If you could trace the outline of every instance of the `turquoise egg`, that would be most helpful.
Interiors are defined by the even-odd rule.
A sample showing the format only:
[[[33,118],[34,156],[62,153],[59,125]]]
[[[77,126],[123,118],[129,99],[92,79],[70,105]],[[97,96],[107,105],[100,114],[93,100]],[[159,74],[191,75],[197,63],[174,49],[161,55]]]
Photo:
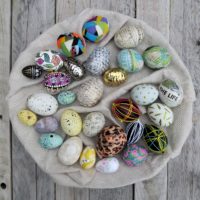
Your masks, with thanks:
[[[63,143],[63,139],[60,135],[53,133],[45,133],[47,134],[42,134],[42,135],[39,139],[39,144],[40,144],[42,148],[49,149],[53,149],[58,147]]]
[[[58,102],[62,105],[68,105],[73,103],[76,99],[76,94],[74,92],[70,91],[64,91],[60,93],[59,93],[57,97]]]

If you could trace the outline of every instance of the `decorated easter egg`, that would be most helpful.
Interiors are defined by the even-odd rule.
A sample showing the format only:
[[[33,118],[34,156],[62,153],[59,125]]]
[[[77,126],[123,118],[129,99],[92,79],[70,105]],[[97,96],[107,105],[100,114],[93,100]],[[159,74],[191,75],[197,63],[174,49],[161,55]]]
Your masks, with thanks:
[[[151,120],[152,121],[157,125],[162,127],[166,127],[170,126],[173,122],[174,118],[173,113],[171,109],[165,105],[160,103],[155,103],[149,106],[147,111],[148,115]]]
[[[42,148],[47,149],[54,149],[58,147],[63,143],[63,139],[60,135],[53,133],[44,133],[46,134],[42,134],[39,139],[39,143]]]
[[[57,46],[60,50],[61,49],[65,56],[69,57],[73,57],[78,56],[82,54],[86,51],[86,44],[84,38],[80,35],[78,33],[72,32],[73,33],[66,34],[62,34],[58,37],[57,42]]]
[[[72,165],[77,162],[79,158],[82,151],[83,146],[82,141],[80,138],[75,136],[76,137],[71,137],[64,142],[60,148],[58,152],[58,157],[61,163],[63,163],[65,165]]]
[[[134,102],[139,105],[148,105],[152,103],[157,100],[158,96],[158,91],[156,87],[154,85],[150,84],[142,84],[135,86],[131,91],[131,97]]]
[[[94,16],[86,22],[84,24],[82,28],[82,35],[83,35],[85,39],[90,40],[88,41],[93,42],[98,43],[99,42],[108,34],[109,30],[109,25],[108,21],[106,17],[98,16]]]
[[[65,109],[61,116],[61,118],[60,123],[61,121],[61,126],[63,130],[67,135],[72,136],[78,135],[81,132],[82,128],[82,120],[79,114],[75,111],[71,109]]]
[[[81,105],[88,107],[91,107],[97,104],[100,100],[103,94],[103,90],[104,88],[103,83],[99,78],[93,77],[91,78],[80,86],[77,91],[77,99]]]
[[[142,28],[132,25],[127,25],[129,24],[125,25],[116,33],[114,37],[114,41],[117,47],[121,48],[122,49],[127,49],[136,47],[142,41],[144,37],[144,33]]]
[[[141,57],[140,53],[133,49],[124,49],[120,51],[117,57],[119,66],[121,68],[128,72],[132,72],[132,73],[140,71],[143,67],[144,63],[142,56]]]
[[[28,126],[32,126],[36,123],[37,119],[37,115],[36,117],[35,113],[31,112],[32,111],[25,109],[23,109],[18,112],[18,117],[21,123],[23,123],[23,124]]]
[[[127,165],[132,167],[134,166],[138,166],[142,164],[147,158],[148,154],[147,150],[143,147],[136,144],[129,144],[131,145],[127,145],[127,147],[123,150],[122,154],[122,158],[126,165],[127,163]]]
[[[43,93],[38,93],[31,95],[27,100],[27,106],[30,110],[39,115],[43,116],[47,116],[52,115],[57,112],[58,106],[58,104],[56,98],[49,94]]]
[[[98,156],[101,158],[111,157],[121,152],[125,145],[127,141],[127,137],[126,134],[123,129],[119,126],[115,125],[111,125],[106,127],[99,133],[97,142],[96,147],[96,151]]]
[[[56,71],[60,69],[63,65],[63,61],[58,52],[57,52],[53,50],[46,50],[44,51],[40,51],[36,56],[35,61],[37,65],[42,67],[43,70],[48,71]]]
[[[42,133],[53,132],[57,130],[59,126],[58,122],[56,118],[51,116],[52,117],[46,117],[42,118],[36,122],[35,126],[35,130],[40,133]]]
[[[83,169],[88,169],[92,168],[95,164],[96,160],[96,153],[94,148],[90,146],[86,146],[88,147],[85,147],[81,154],[80,159],[80,164]]]
[[[170,79],[167,79],[162,82],[159,87],[159,96],[160,100],[168,106],[171,107],[175,107],[181,104],[183,99],[183,90],[181,86],[179,85],[174,81]]]
[[[98,161],[96,165],[96,170],[102,173],[112,173],[116,172],[119,168],[119,163],[118,159],[114,157],[109,157],[111,158],[105,158],[101,160]]]
[[[149,150],[155,153],[159,153],[157,154],[163,153],[165,152],[168,144],[168,140],[166,135],[164,131],[158,127],[153,125],[145,125],[144,134],[144,139],[147,145]]]
[[[105,47],[98,47],[94,49],[94,50],[90,55],[86,62],[84,63],[84,67],[90,72],[95,75],[100,75],[110,67],[110,51]]]
[[[91,137],[96,136],[103,128],[105,124],[105,119],[104,115],[100,112],[92,112],[88,114],[85,118],[83,122],[83,132],[86,136]]]
[[[141,114],[141,112],[136,104],[133,103],[131,99],[122,98],[115,100],[112,104],[112,109],[111,107],[112,113],[116,119],[117,119],[121,122],[132,122],[138,119]]]
[[[76,95],[73,91],[67,90],[69,91],[64,91],[59,93],[57,97],[58,102],[62,105],[68,105],[73,103],[76,99]]]
[[[40,66],[34,65],[30,65],[25,67],[22,69],[22,74],[27,77],[31,79],[36,79],[41,77],[43,70]]]
[[[130,144],[138,142],[141,137],[142,137],[144,130],[144,126],[140,121],[139,119],[135,121],[128,124],[125,130],[125,131],[127,135],[127,144]]]
[[[111,68],[113,69],[109,69],[106,71],[105,72],[103,76],[104,83],[109,86],[119,86],[119,85],[124,83],[127,79],[127,74],[123,69],[117,68]]]
[[[143,54],[143,58],[146,66],[147,66],[153,69],[158,69],[166,67],[170,64],[172,58],[170,54],[169,56],[168,50],[165,48],[164,48],[157,46],[153,46],[146,49]]]

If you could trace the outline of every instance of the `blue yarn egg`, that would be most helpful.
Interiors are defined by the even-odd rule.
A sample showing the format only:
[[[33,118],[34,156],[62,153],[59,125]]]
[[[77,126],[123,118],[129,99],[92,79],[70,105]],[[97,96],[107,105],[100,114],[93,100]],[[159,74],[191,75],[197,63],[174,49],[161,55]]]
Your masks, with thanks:
[[[58,102],[62,105],[68,105],[73,103],[76,99],[76,94],[72,91],[64,91],[60,93],[59,93],[57,97]]]

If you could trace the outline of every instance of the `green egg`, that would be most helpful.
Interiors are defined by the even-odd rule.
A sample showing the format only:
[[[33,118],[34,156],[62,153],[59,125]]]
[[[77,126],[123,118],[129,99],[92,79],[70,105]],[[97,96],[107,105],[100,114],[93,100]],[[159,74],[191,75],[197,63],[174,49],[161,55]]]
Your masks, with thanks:
[[[74,92],[70,91],[64,91],[60,93],[59,93],[57,97],[58,102],[62,105],[68,105],[73,103],[76,99],[76,94]]]

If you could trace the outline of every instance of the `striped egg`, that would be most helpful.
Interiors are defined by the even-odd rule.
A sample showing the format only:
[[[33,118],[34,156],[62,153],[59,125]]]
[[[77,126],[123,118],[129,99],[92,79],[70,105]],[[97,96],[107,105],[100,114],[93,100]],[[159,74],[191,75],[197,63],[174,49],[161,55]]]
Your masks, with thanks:
[[[32,79],[36,79],[41,77],[43,70],[40,66],[34,65],[30,65],[25,67],[22,69],[22,74],[28,78]]]

